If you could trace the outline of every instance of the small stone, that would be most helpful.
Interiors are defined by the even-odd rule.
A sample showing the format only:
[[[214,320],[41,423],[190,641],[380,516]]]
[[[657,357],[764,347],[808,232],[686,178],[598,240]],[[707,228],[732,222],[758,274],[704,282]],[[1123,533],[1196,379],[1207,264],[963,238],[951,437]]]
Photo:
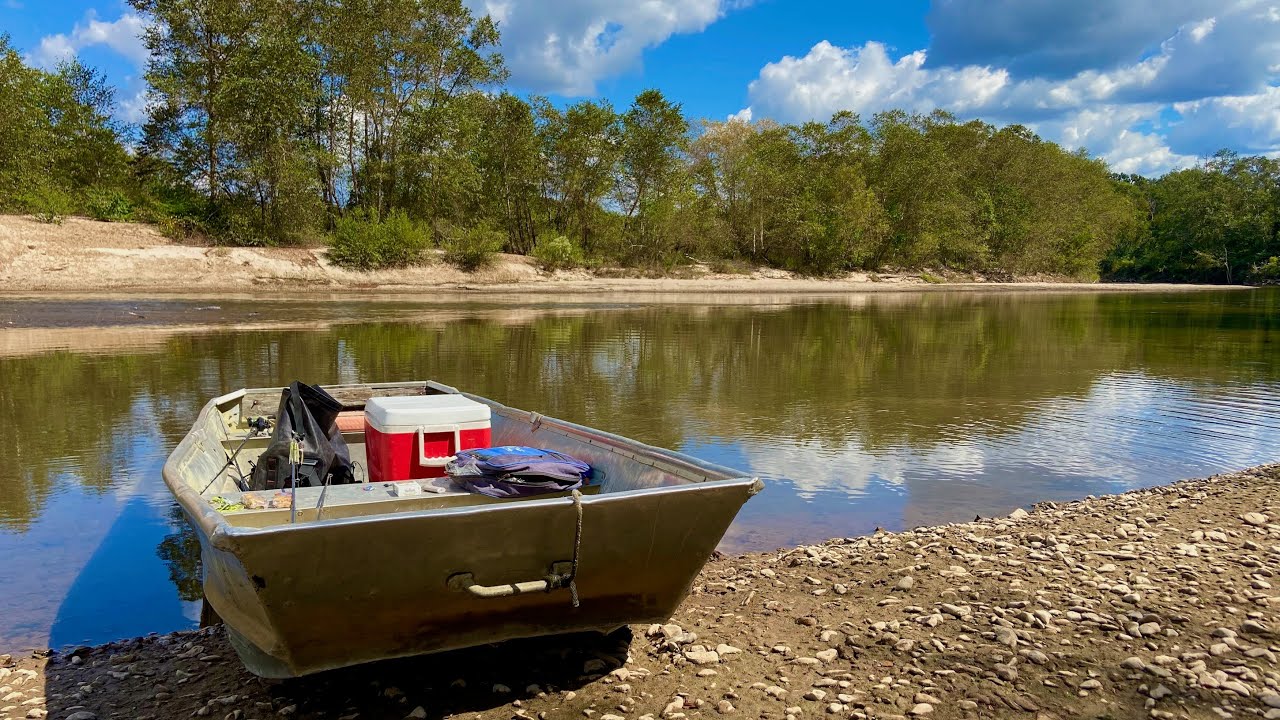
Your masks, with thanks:
[[[97,720],[97,715],[93,712],[81,710],[67,716],[65,720]]]
[[[1011,647],[1016,647],[1018,640],[1016,632],[1009,628],[1001,626],[996,626],[995,631],[995,638],[998,643]]]
[[[1174,694],[1172,690],[1162,684],[1159,684],[1148,692],[1148,696],[1157,701]]]
[[[1268,631],[1266,627],[1260,623],[1254,620],[1245,620],[1241,625],[1241,632],[1252,634],[1266,634]]]
[[[427,714],[425,708],[421,706],[417,706],[405,717],[420,720],[426,718]]]
[[[1009,519],[1014,520],[1021,520],[1029,517],[1029,513],[1025,510],[1021,508],[1018,508],[1009,514]]]
[[[1144,661],[1140,658],[1135,656],[1124,659],[1121,664],[1122,669],[1137,670],[1139,671],[1144,669],[1146,665]]]
[[[914,586],[914,581],[913,577],[908,575],[900,579],[894,588],[899,591],[910,591]]]
[[[1014,666],[1006,664],[998,663],[994,665],[997,676],[1001,679],[1007,682],[1012,682],[1016,681],[1018,677],[1018,672]]]
[[[1250,697],[1251,694],[1247,686],[1240,682],[1235,680],[1228,680],[1220,683],[1221,687],[1230,690],[1243,697]]]
[[[507,694],[512,692],[510,687],[502,684],[494,684],[492,687],[492,692],[496,694]]]
[[[803,697],[807,700],[818,702],[823,701],[827,695],[826,691],[819,689],[811,689]]]
[[[831,662],[837,659],[838,655],[838,651],[835,649],[827,649],[815,653],[815,657],[819,660],[825,663]]]
[[[724,643],[717,645],[715,652],[719,654],[722,657],[735,654],[739,654],[743,651],[736,647]]]
[[[1080,683],[1079,687],[1084,690],[1096,690],[1101,688],[1102,686],[1101,682],[1093,678],[1091,678]]]
[[[717,712],[721,714],[730,714],[735,712],[735,708],[729,700],[722,700],[717,703]]]
[[[1264,690],[1259,696],[1259,700],[1270,708],[1280,708],[1280,694],[1272,690]]]
[[[691,662],[697,665],[706,665],[718,663],[721,660],[719,654],[715,651],[699,651],[689,650],[684,652],[684,657]]]
[[[1267,524],[1269,520],[1268,516],[1264,514],[1256,512],[1251,512],[1243,514],[1242,518],[1246,524],[1253,526],[1262,526]]]
[[[1039,665],[1043,665],[1047,663],[1049,659],[1047,655],[1043,652],[1035,649],[1030,649],[1026,654],[1027,659],[1033,663]]]
[[[924,716],[932,713],[934,709],[933,705],[926,703],[918,703],[911,708],[909,714],[913,716]]]

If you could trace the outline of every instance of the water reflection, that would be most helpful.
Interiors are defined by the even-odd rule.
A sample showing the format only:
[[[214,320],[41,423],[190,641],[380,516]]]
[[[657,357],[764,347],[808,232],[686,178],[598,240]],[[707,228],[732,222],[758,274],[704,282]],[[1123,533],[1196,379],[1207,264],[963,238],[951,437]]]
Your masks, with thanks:
[[[778,304],[525,308],[385,305],[311,305],[272,312],[224,302],[217,310],[148,305],[149,318],[182,318],[169,325],[55,331],[57,312],[3,308],[28,326],[0,334],[0,447],[7,466],[0,492],[0,649],[47,642],[88,642],[189,624],[198,595],[198,548],[179,522],[159,479],[159,466],[207,398],[238,387],[283,385],[296,377],[322,383],[430,377],[523,407],[687,452],[766,476],[771,490],[748,505],[724,543],[728,550],[760,549],[889,527],[968,519],[1040,500],[1078,497],[1272,460],[1280,431],[1275,394],[1280,382],[1276,351],[1280,292],[1263,291],[1160,295],[896,295]],[[252,329],[199,329],[188,324],[187,310],[241,323],[254,311]],[[121,308],[80,303],[72,311],[114,318]]]

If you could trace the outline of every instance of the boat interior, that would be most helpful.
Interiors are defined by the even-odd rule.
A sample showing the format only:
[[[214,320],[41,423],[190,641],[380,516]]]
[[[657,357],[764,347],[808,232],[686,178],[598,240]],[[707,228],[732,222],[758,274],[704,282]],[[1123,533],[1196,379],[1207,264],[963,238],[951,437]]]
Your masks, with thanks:
[[[698,466],[658,450],[603,433],[470,396],[491,405],[492,445],[527,445],[562,451],[592,465],[593,480],[580,490],[585,496],[731,479],[732,475],[714,466]],[[214,402],[219,416],[205,426],[206,438],[217,430],[217,453],[225,463],[214,478],[189,471],[185,480],[234,527],[262,528],[291,523],[288,491],[241,491],[239,482],[251,475],[253,466],[271,442],[271,432],[253,434],[247,422],[259,416],[274,420],[280,398],[280,389],[237,392]],[[526,498],[498,499],[470,492],[443,478],[387,482],[361,482],[323,487],[301,487],[296,490],[296,522],[459,508],[566,497],[570,493],[555,493]],[[326,387],[343,405],[338,424],[356,470],[356,480],[365,480],[367,468],[363,408],[368,397],[424,394],[453,390],[430,383],[411,385]]]

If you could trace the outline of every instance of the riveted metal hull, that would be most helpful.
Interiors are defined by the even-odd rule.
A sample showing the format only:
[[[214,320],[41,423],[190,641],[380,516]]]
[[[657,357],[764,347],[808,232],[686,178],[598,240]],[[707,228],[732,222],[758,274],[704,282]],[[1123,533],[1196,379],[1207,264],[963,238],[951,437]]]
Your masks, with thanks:
[[[291,525],[283,512],[238,516],[215,511],[207,499],[225,484],[216,479],[212,490],[200,493],[224,460],[249,393],[217,398],[204,408],[192,431],[165,464],[165,479],[200,535],[206,599],[227,626],[248,669],[267,677],[288,677],[381,659],[448,650],[511,639],[592,630],[606,632],[624,625],[663,621],[671,616],[744,502],[762,487],[758,480],[672,452],[653,448],[609,434],[489,403],[494,411],[494,444],[526,444],[564,451],[586,460],[604,476],[598,492],[582,497],[583,526],[576,585],[581,603],[573,608],[568,589],[503,597],[479,597],[450,587],[449,577],[469,572],[479,584],[490,586],[543,579],[553,565],[573,559],[577,511],[568,496],[500,502],[476,497],[429,497],[410,501],[327,506],[318,521],[313,511]],[[412,383],[370,387],[372,395],[394,388],[425,388],[426,392],[451,391],[440,385]]]

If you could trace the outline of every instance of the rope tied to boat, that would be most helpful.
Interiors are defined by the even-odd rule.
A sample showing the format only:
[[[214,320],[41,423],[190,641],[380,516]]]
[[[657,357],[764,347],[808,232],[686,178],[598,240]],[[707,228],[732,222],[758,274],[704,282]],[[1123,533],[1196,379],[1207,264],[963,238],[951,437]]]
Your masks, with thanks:
[[[550,574],[545,578],[546,582],[547,592],[567,586],[570,591],[572,606],[577,609],[580,603],[576,585],[576,575],[578,570],[581,540],[583,528],[583,515],[582,494],[576,489],[571,492],[572,501],[576,512],[576,521],[573,552],[570,570],[567,574]]]

